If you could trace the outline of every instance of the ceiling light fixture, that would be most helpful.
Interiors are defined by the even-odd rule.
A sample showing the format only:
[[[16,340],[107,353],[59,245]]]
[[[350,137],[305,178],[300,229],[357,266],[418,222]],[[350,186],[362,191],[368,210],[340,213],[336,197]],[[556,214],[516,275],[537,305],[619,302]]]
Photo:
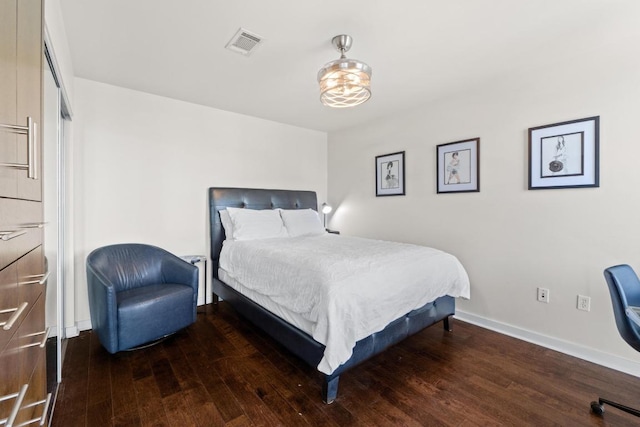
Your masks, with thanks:
[[[320,85],[320,100],[326,106],[337,108],[343,108],[356,106],[363,103],[371,97],[370,82],[372,71],[371,67],[360,61],[346,58],[345,54],[350,48],[352,44],[352,38],[347,35],[337,35],[332,40],[332,44],[341,54],[340,59],[327,63],[318,73],[318,81]]]

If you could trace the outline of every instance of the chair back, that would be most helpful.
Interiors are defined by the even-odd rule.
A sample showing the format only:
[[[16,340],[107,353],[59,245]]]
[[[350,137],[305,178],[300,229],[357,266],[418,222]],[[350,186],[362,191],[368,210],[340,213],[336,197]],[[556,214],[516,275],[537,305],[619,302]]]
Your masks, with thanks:
[[[625,311],[628,306],[640,306],[640,282],[634,270],[627,264],[610,267],[604,270],[604,275],[608,285],[611,296],[616,324],[620,334],[625,341],[632,347],[640,352],[640,326],[637,325],[627,316]]]
[[[162,260],[167,256],[174,256],[163,249],[151,245],[126,243],[128,244],[117,244],[99,248],[91,252],[87,258],[87,266],[96,274],[101,275],[114,285],[116,292],[136,288],[155,283],[162,283]]]

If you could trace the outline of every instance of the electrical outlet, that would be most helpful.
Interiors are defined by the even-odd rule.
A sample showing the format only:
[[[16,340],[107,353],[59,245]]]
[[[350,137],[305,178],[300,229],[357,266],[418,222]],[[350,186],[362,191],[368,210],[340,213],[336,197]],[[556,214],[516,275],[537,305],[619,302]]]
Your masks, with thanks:
[[[541,302],[548,303],[549,303],[549,299],[550,293],[549,289],[545,288],[537,288],[537,300]]]
[[[577,309],[579,310],[586,311],[590,311],[590,297],[581,295],[578,295],[577,302]]]

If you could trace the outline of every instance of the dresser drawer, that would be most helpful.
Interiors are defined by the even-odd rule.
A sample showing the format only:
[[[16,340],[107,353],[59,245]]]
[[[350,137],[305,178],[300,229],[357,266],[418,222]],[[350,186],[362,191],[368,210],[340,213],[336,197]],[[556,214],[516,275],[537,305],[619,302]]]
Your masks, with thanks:
[[[18,394],[25,384],[29,385],[24,396],[20,402],[20,408],[17,420],[26,421],[39,417],[43,409],[46,391],[46,365],[45,348],[42,344],[46,342],[44,300],[44,296],[40,296],[37,300],[5,347],[0,353],[0,371],[3,376],[0,382],[0,420],[8,418],[18,398]]]
[[[7,421],[11,416],[14,426],[41,425],[45,425],[47,418],[48,409],[51,404],[52,394],[46,394],[46,358],[43,352],[38,360],[36,367],[29,380],[25,382],[23,378],[20,378],[17,386],[13,387],[16,391],[3,395],[2,402],[0,402],[0,419]]]
[[[20,425],[25,422],[32,421],[36,425],[34,420],[41,418],[45,408],[46,386],[46,352],[45,347],[40,345],[46,342],[46,334],[44,330],[44,295],[38,301],[21,326],[20,331],[21,371],[20,377],[28,380],[29,387],[20,407],[15,425]]]
[[[4,198],[0,198],[0,270],[34,248],[42,244],[43,237],[42,226],[42,203],[38,202]]]
[[[46,419],[47,409],[51,402],[47,399],[46,390],[46,358],[43,353],[39,359],[37,365],[29,382],[29,387],[21,406],[16,419],[15,425],[21,425],[25,424],[37,426],[38,423]]]
[[[19,299],[17,272],[17,263],[13,263],[1,270],[0,271],[0,326],[0,351],[2,351],[19,326],[23,318],[28,313],[24,312],[18,312],[20,302]],[[13,326],[8,329],[3,328],[9,322],[13,322]]]
[[[45,285],[44,259],[42,255],[42,246],[39,246],[28,253],[13,263],[0,270],[0,351],[15,333],[27,315],[33,308],[39,297],[44,293]],[[42,310],[44,314],[44,306]]]
[[[44,263],[43,250],[42,246],[38,246],[19,259],[17,261],[18,288],[19,300],[20,303],[26,302],[30,309],[40,295],[44,292],[46,284],[45,279],[46,273]]]
[[[2,378],[0,382],[0,419],[6,419],[9,415],[13,407],[20,389],[24,382],[20,375],[20,352],[18,335],[16,332],[0,352],[0,373],[2,373]]]
[[[27,315],[20,326],[18,333],[19,345],[21,353],[21,362],[20,369],[22,378],[26,379],[30,378],[37,364],[39,358],[45,351],[46,332],[45,327],[45,309],[44,305],[45,297],[41,295]]]
[[[52,393],[46,394],[46,358],[43,354],[38,361],[38,365],[28,382],[20,381],[20,385],[16,392],[3,396],[3,401],[6,406],[0,406],[0,416],[5,424],[11,423],[12,426],[45,425],[47,418],[48,411],[52,401]]]

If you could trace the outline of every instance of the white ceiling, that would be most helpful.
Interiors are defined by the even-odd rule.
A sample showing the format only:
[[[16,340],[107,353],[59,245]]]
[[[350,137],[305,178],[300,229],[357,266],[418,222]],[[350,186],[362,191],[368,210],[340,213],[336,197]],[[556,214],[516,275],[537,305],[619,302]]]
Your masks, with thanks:
[[[406,111],[414,107],[535,67],[577,65],[562,63],[562,58],[573,57],[572,52],[585,51],[588,43],[614,43],[617,37],[638,36],[639,0],[263,0],[60,0],[75,74],[79,77],[293,125],[330,132]],[[364,61],[372,67],[372,98],[366,103],[351,109],[331,109],[320,104],[316,78],[318,70],[326,63],[340,57],[331,44],[332,37],[339,34],[350,34],[355,41],[347,57]],[[266,40],[248,57],[226,50],[225,45],[240,27],[260,35]]]

